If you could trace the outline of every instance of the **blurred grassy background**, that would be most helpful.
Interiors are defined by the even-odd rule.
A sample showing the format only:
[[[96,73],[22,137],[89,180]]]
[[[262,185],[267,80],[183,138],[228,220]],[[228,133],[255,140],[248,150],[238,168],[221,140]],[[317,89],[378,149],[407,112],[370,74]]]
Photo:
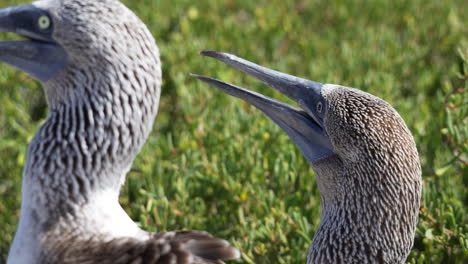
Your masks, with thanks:
[[[164,81],[160,110],[153,132],[143,150],[138,156],[124,186],[121,201],[128,213],[145,228],[152,231],[183,229],[207,230],[234,243],[243,253],[242,263],[305,263],[306,252],[320,220],[320,200],[313,172],[297,148],[278,127],[257,110],[189,77],[189,72],[209,75],[288,101],[252,79],[212,59],[200,57],[197,52],[208,49],[230,52],[269,67],[318,81],[356,87],[385,99],[399,111],[415,136],[422,162],[424,185],[422,206],[415,244],[407,263],[466,263],[468,256],[468,140],[468,84],[468,3],[464,0],[441,1],[405,0],[356,1],[212,0],[125,0],[126,4],[148,25],[158,42],[162,54]],[[27,144],[47,115],[47,106],[40,85],[25,75],[5,65],[0,65],[0,243],[0,264],[5,261],[19,216],[21,175]],[[2,0],[1,7],[27,2],[23,1]]]

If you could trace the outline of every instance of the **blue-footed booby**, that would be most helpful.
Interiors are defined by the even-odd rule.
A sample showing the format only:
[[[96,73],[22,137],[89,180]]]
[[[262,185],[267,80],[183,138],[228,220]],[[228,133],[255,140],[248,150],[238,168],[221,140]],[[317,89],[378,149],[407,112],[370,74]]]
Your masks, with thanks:
[[[133,13],[117,0],[42,0],[33,3],[0,9],[0,32],[13,32],[28,40],[0,42],[0,60],[28,74],[41,82],[45,90],[49,108],[47,119],[37,132],[29,146],[23,175],[21,212],[19,224],[8,258],[8,264],[60,264],[85,263],[89,264],[158,263],[198,264],[219,263],[226,259],[239,258],[239,252],[226,241],[216,238],[205,232],[191,231],[149,233],[139,228],[124,211],[118,202],[119,192],[134,159],[149,135],[158,109],[161,81],[161,69],[158,46],[147,28]]]
[[[322,215],[320,224],[312,241],[307,259],[307,264],[318,263],[404,263],[412,247],[417,223],[422,184],[420,163],[416,146],[413,137],[403,120],[390,104],[379,98],[359,90],[339,85],[325,84],[300,78],[266,68],[230,54],[211,51],[205,51],[201,54],[218,59],[252,76],[297,102],[300,107],[294,107],[249,90],[207,77],[198,75],[192,75],[231,95],[242,99],[258,108],[282,128],[298,146],[315,171],[321,200]]]

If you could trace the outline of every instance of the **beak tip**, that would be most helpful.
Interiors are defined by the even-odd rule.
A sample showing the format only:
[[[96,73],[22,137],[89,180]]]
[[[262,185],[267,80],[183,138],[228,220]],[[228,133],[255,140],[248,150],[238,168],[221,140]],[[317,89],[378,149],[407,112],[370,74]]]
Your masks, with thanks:
[[[215,51],[209,50],[204,50],[200,52],[200,55],[206,56],[210,56],[210,54],[215,53]]]
[[[210,81],[212,78],[205,76],[196,74],[190,73],[190,77],[192,77],[200,80],[206,82],[210,82]]]
[[[199,79],[203,76],[196,74],[190,73],[189,76],[195,78]]]
[[[229,54],[221,52],[219,52],[211,50],[205,50],[200,52],[201,55],[211,57],[213,58],[222,60],[224,58],[228,57]]]

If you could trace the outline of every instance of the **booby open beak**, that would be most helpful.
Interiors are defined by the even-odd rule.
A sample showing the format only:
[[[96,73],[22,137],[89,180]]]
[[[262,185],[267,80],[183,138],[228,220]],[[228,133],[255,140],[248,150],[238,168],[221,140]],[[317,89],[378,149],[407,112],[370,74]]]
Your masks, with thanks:
[[[326,102],[321,93],[323,84],[303,79],[266,68],[253,63],[230,54],[211,51],[204,51],[200,54],[218,59],[252,76],[297,102],[301,108],[297,108],[249,90],[208,77],[197,75],[192,76],[206,82],[219,89],[231,95],[242,99],[255,106],[263,112],[282,128],[299,147],[310,163],[334,154],[332,144],[324,128],[323,121],[324,112],[326,108]]]
[[[55,43],[52,37],[53,27],[52,20],[48,12],[41,9],[31,4],[27,4],[0,9],[0,32],[6,32],[15,33],[30,40],[0,41],[0,61],[8,64],[18,69],[27,73],[34,78],[44,82],[53,77],[56,72],[63,68],[66,63],[66,54],[62,47]]]

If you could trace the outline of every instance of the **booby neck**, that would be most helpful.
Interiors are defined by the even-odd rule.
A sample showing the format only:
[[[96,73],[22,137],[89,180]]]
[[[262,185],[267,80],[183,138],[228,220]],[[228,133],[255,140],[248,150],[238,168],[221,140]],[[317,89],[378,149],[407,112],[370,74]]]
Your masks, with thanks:
[[[311,163],[315,173],[321,197],[322,209],[322,217],[320,225],[313,239],[308,256],[308,263],[336,263],[355,259],[362,263],[403,263],[412,247],[417,222],[421,188],[421,171],[417,149],[412,135],[400,115],[387,103],[379,98],[355,89],[334,85],[327,85],[321,93],[328,102],[328,109],[332,114],[326,116],[324,123],[335,150],[335,154]]]
[[[111,91],[103,96],[103,88],[89,87],[82,87],[81,91],[88,91],[87,101],[76,102],[67,104],[52,104],[46,121],[40,128],[29,145],[26,164],[23,174],[21,215],[19,227],[10,254],[9,263],[31,263],[43,247],[41,237],[48,237],[50,232],[57,234],[75,229],[83,238],[99,235],[110,239],[120,237],[133,237],[143,239],[148,237],[128,216],[121,207],[118,201],[121,186],[136,154],[140,149],[151,129],[158,105],[157,101],[148,102],[147,112],[133,111],[127,104],[133,99],[120,95],[117,99]],[[152,97],[158,100],[159,90],[155,90],[157,96]],[[93,94],[97,89],[102,94]],[[24,257],[28,258],[26,262],[21,262]]]

